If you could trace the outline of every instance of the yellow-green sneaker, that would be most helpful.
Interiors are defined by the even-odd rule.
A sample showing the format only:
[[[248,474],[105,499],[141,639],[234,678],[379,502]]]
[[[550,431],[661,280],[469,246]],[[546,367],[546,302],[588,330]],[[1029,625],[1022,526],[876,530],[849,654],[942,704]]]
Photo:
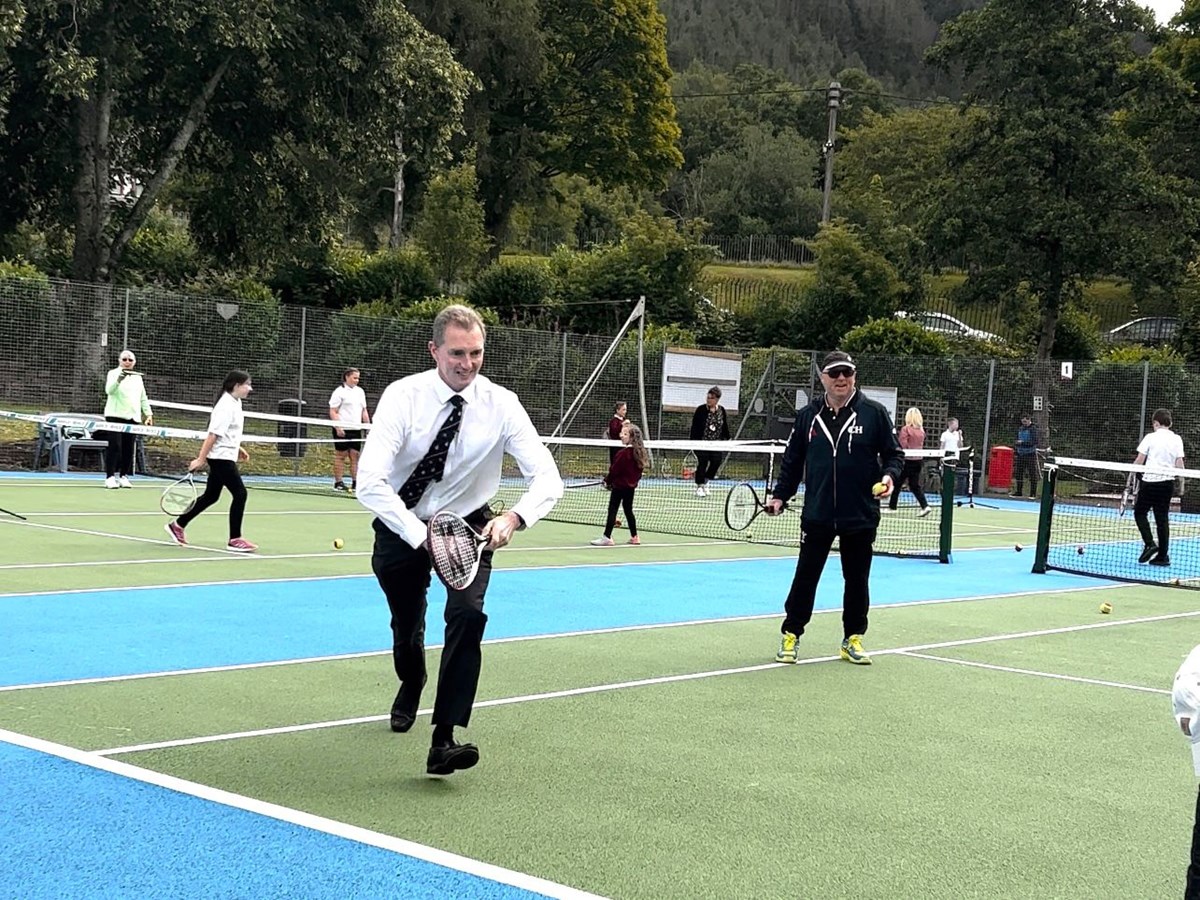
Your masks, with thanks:
[[[775,662],[793,664],[797,662],[796,644],[797,646],[798,636],[789,632],[783,632],[781,638],[780,647],[775,657]]]
[[[862,635],[855,634],[848,637],[841,644],[840,656],[842,660],[845,660],[858,665],[871,665],[871,659],[864,649],[861,642]]]

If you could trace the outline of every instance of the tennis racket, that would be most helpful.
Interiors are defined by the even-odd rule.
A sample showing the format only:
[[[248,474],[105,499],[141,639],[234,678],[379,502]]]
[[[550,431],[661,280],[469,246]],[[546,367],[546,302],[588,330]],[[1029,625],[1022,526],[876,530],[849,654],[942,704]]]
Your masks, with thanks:
[[[766,505],[751,484],[743,482],[736,485],[732,488],[726,498],[724,512],[726,524],[731,530],[740,531],[747,529],[757,516],[766,511]]]
[[[601,480],[593,480],[588,481],[569,483],[564,483],[564,489],[571,490],[591,488],[601,486],[605,483]]]
[[[435,572],[447,587],[453,590],[464,590],[475,580],[484,548],[490,540],[477,531],[460,516],[452,512],[444,511],[434,515],[428,524],[427,546]]]
[[[683,477],[687,477],[696,471],[698,464],[698,459],[694,451],[690,450],[685,455],[682,468],[684,472],[688,473]]]
[[[164,490],[160,499],[160,506],[163,512],[173,517],[181,516],[191,510],[197,499],[197,493],[192,474],[190,473],[175,481]]]
[[[1129,472],[1121,496],[1118,507],[1118,512],[1119,516],[1123,516],[1128,508],[1136,503],[1138,489],[1140,482],[1135,472]]]

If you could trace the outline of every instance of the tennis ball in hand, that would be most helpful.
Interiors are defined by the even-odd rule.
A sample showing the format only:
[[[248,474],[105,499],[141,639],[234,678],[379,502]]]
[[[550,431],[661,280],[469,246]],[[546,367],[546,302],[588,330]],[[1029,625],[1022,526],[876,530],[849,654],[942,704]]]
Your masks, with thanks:
[[[337,550],[341,550],[344,546],[344,541],[340,538],[335,538],[332,543],[333,549]]]
[[[872,486],[872,494],[876,497],[880,496],[887,491],[887,484],[880,482]]]
[[[1112,611],[1112,607],[1111,603],[1107,602],[1103,602],[1098,609],[1101,614],[1110,614]]]

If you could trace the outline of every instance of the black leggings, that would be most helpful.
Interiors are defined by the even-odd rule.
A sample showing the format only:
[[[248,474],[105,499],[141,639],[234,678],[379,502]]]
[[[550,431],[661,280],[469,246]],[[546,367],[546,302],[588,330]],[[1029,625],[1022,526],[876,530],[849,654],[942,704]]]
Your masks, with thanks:
[[[921,478],[923,470],[923,460],[905,460],[899,483],[895,485],[889,503],[889,509],[897,510],[901,488],[906,481],[919,505],[923,510],[928,504],[926,497],[921,484]]]
[[[132,474],[132,467],[135,438],[132,433],[116,431],[107,431],[107,438],[108,446],[105,452],[106,475],[110,477],[117,475],[126,476]],[[125,424],[138,424],[133,420],[110,416],[106,416],[104,421]]]
[[[619,489],[613,488],[610,494],[606,524],[604,533],[605,537],[611,537],[616,524],[618,506],[623,508],[630,533],[633,537],[637,536],[637,527],[633,509],[633,498],[636,488]]]
[[[204,492],[197,500],[192,509],[177,519],[178,525],[184,528],[201,513],[218,501],[223,487],[228,488],[232,497],[229,513],[229,539],[233,540],[242,536],[242,522],[246,503],[247,491],[242,481],[236,462],[229,460],[208,459],[209,474]]]

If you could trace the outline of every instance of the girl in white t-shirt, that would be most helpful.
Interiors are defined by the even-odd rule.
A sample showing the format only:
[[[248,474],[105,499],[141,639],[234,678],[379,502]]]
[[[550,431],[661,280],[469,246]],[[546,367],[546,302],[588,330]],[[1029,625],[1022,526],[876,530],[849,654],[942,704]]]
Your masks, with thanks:
[[[1134,508],[1134,517],[1145,546],[1137,562],[1160,566],[1169,566],[1169,512],[1175,477],[1168,473],[1148,471],[1140,475],[1141,482]],[[1181,438],[1171,430],[1172,418],[1170,410],[1161,408],[1152,413],[1153,431],[1145,436],[1138,446],[1134,464],[1168,468],[1184,468],[1184,448]],[[1148,511],[1153,511],[1158,542],[1154,542],[1149,525]]]
[[[222,488],[229,488],[232,498],[229,514],[229,549],[239,552],[253,552],[258,546],[242,538],[242,526],[247,494],[236,463],[250,459],[240,444],[245,422],[241,403],[252,391],[250,374],[241,370],[231,370],[226,377],[211,413],[206,435],[197,457],[188,464],[189,472],[195,472],[207,465],[209,472],[205,490],[190,510],[165,526],[167,531],[178,544],[186,544],[185,529],[190,522],[219,499]]]
[[[351,367],[344,371],[341,384],[333,391],[329,403],[329,412],[333,425],[334,444],[333,489],[344,492],[357,490],[357,464],[362,445],[363,433],[361,425],[370,423],[365,393],[359,385],[361,375],[359,369]],[[349,490],[343,480],[347,460],[352,480]]]

